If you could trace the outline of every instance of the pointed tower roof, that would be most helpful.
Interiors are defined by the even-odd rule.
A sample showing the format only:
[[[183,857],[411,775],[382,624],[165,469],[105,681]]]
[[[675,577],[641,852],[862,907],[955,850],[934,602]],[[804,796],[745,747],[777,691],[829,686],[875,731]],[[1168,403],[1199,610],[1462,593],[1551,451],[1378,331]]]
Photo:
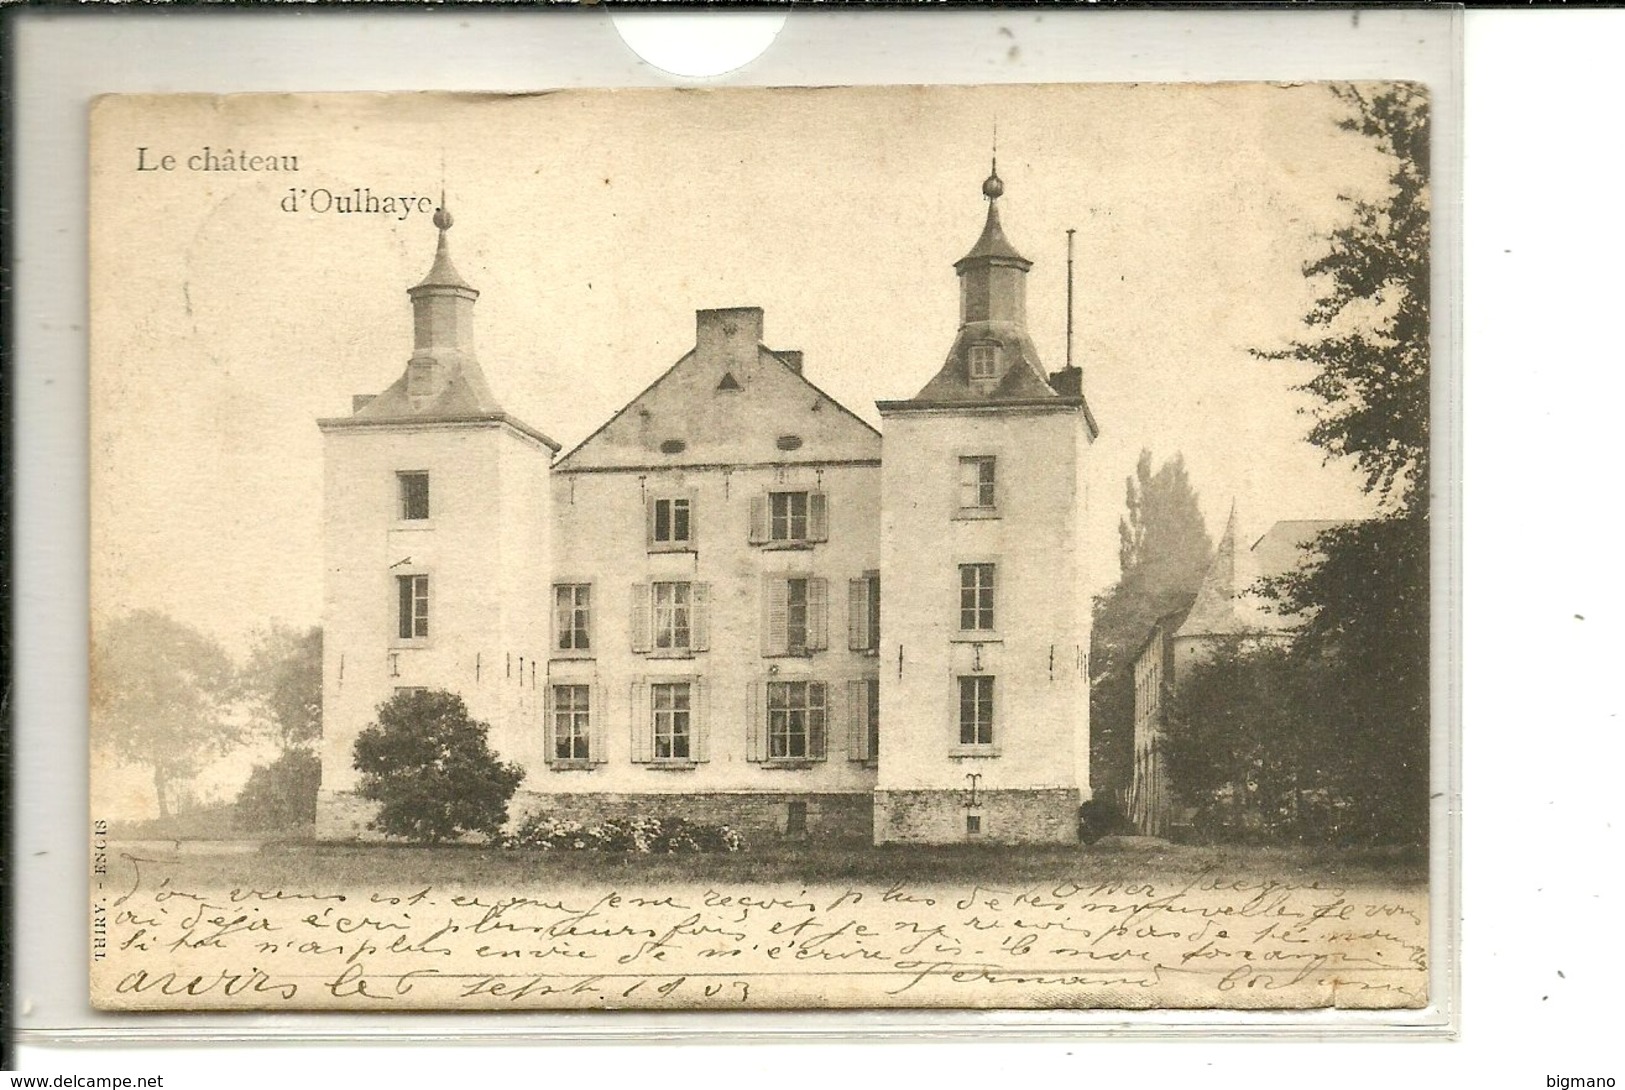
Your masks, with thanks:
[[[412,290],[427,288],[455,288],[473,292],[477,296],[478,292],[468,284],[454,266],[450,256],[448,240],[449,229],[453,226],[454,220],[446,205],[443,191],[440,204],[433,216],[433,222],[439,232],[435,259],[428,273]]]
[[[493,393],[476,358],[473,346],[473,306],[480,294],[459,274],[450,257],[448,233],[454,222],[443,198],[432,219],[439,233],[435,258],[425,278],[407,290],[413,309],[414,350],[402,374],[377,397],[357,396],[351,417],[318,421],[323,426],[447,423],[486,421],[502,422],[558,451],[559,444],[505,412]]]
[[[1022,256],[1004,234],[999,214],[998,201],[1004,191],[1003,180],[998,176],[995,154],[990,175],[984,182],[982,190],[989,203],[983,231],[971,251],[955,263],[956,270],[963,273],[967,267],[979,264],[1003,263],[1013,265],[1025,272],[1032,267],[1032,262]]]
[[[1004,233],[998,203],[1006,188],[998,173],[995,153],[989,175],[980,187],[988,207],[982,231],[972,249],[953,266],[960,280],[960,325],[953,344],[939,371],[908,401],[879,401],[882,416],[893,412],[926,411],[964,407],[1081,410],[1091,437],[1098,435],[1098,428],[1080,389],[1059,389],[1052,384],[1026,327],[1025,279],[1033,263],[1019,253]]]

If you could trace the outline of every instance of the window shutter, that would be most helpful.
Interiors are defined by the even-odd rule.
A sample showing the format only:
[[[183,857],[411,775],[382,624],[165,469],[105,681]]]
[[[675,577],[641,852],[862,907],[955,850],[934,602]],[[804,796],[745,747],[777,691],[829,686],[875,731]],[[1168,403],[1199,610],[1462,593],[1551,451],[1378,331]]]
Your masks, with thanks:
[[[633,583],[631,593],[631,644],[633,652],[649,652],[652,642],[652,623],[650,597],[650,586],[646,583]]]
[[[631,729],[631,760],[635,763],[649,763],[653,758],[653,744],[647,683],[634,681],[630,687]]]
[[[822,650],[828,648],[828,581],[822,578],[809,578],[808,583],[808,622],[807,645],[809,650]]]
[[[691,710],[690,714],[691,750],[691,758],[697,763],[709,761],[709,683],[697,678],[691,685]]]
[[[855,761],[867,761],[871,756],[868,751],[868,685],[866,680],[848,681],[847,689],[848,735],[847,746],[849,759]]]
[[[693,583],[692,587],[690,633],[691,650],[697,652],[709,650],[709,583]]]
[[[808,529],[808,540],[818,542],[827,541],[829,536],[828,525],[827,497],[825,493],[816,491],[810,493],[808,497],[809,518]]]
[[[543,700],[543,737],[544,755],[547,764],[552,765],[556,762],[556,733],[554,713],[555,706],[553,685],[549,684],[545,686]]]
[[[758,763],[764,760],[766,751],[765,738],[765,725],[762,710],[761,682],[751,682],[747,684],[746,705],[747,755],[749,761]]]
[[[827,748],[828,719],[830,712],[827,697],[828,688],[823,682],[810,682],[808,688],[809,707],[818,709],[818,715],[809,714],[808,723],[808,743],[809,757],[813,760],[825,760]]]
[[[655,528],[656,524],[656,498],[650,494],[645,496],[646,546],[652,549],[656,542]]]
[[[607,764],[607,732],[605,728],[609,717],[609,705],[606,686],[595,682],[590,688],[589,721],[589,758],[592,764]]]
[[[699,521],[698,516],[697,490],[690,489],[685,493],[689,504],[688,527],[688,536],[687,541],[691,549],[697,549],[698,525]]]
[[[750,503],[749,528],[749,543],[758,544],[765,542],[768,536],[768,497],[764,494],[751,496]]]
[[[763,626],[762,630],[763,654],[770,656],[787,654],[788,648],[788,585],[785,577],[765,574],[763,584]]]
[[[849,649],[858,651],[873,650],[869,646],[869,580],[865,578],[849,580],[849,594],[848,629]]]

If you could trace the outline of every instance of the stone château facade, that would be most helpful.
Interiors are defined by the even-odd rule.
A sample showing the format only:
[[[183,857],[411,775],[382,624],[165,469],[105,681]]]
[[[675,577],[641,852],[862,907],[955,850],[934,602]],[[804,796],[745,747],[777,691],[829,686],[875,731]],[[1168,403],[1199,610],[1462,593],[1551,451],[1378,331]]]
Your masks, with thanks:
[[[661,813],[732,824],[752,833],[928,842],[1076,840],[1078,806],[1087,793],[1089,601],[1083,564],[1084,464],[1097,430],[1073,368],[1047,374],[1025,326],[1025,277],[1031,266],[1003,235],[997,169],[982,187],[989,206],[982,236],[956,267],[962,289],[959,330],[941,370],[910,400],[880,402],[883,435],[829,397],[806,375],[801,352],[766,348],[763,311],[750,307],[698,311],[694,348],[571,452],[505,412],[492,394],[473,351],[474,290],[455,269],[448,250],[449,213],[438,210],[439,246],[430,274],[410,291],[416,338],[404,374],[381,395],[356,397],[351,416],[321,420],[325,456],[324,739],[318,834],[332,839],[367,835],[368,805],[354,795],[353,743],[383,701],[402,688],[449,688],[490,728],[492,745],[527,773],[510,811],[582,818]]]

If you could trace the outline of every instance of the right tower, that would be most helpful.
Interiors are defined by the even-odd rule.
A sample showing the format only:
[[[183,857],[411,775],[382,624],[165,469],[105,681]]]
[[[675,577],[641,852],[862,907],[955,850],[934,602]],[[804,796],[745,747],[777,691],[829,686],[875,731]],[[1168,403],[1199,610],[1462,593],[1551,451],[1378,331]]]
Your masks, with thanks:
[[[875,798],[875,842],[1077,841],[1079,808],[1089,785],[1088,654],[1091,607],[1083,557],[1086,452],[1098,433],[1074,367],[1047,375],[1026,328],[1025,278],[1032,265],[1006,239],[998,211],[1003,188],[995,163],[982,191],[989,204],[983,232],[970,252],[956,263],[961,296],[958,334],[942,368],[913,399],[878,403],[883,421],[881,567],[881,749]]]

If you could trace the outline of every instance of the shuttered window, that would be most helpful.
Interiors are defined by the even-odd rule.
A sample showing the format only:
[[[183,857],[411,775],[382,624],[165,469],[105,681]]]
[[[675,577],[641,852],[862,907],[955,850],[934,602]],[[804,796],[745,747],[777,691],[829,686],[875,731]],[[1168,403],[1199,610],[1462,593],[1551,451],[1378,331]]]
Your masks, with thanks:
[[[631,593],[631,642],[633,651],[661,656],[684,656],[709,649],[709,583],[660,581],[634,584]]]
[[[634,682],[631,688],[631,754],[634,764],[669,765],[686,768],[708,760],[708,686],[700,679],[691,677],[684,679],[648,679]]]
[[[764,577],[763,596],[763,654],[769,656],[803,656],[827,648],[828,610],[828,585],[826,579],[797,575],[769,575]]]
[[[792,546],[827,541],[829,536],[828,499],[822,491],[775,491],[752,497],[749,540],[754,544]]]
[[[823,683],[812,681],[789,681],[785,682],[769,682],[767,686],[767,735],[769,760],[823,760],[826,752],[826,688]]]

